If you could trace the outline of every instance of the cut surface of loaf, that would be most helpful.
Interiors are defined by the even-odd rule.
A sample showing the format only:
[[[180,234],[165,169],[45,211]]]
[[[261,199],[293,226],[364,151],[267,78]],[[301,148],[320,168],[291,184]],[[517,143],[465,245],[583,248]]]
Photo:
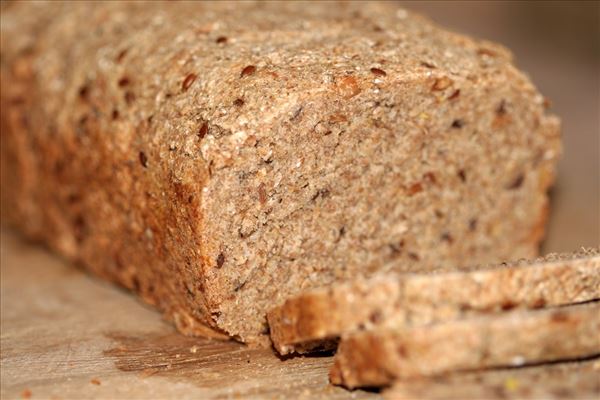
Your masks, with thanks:
[[[487,369],[495,367],[517,366],[552,361],[582,358],[600,354],[600,301],[580,305],[566,306],[553,309],[514,311],[494,315],[461,319],[427,326],[407,327],[403,324],[396,329],[390,328],[357,333],[344,338],[338,348],[330,374],[330,382],[351,388],[363,386],[378,386],[389,385],[395,380],[441,375],[451,372]]]
[[[383,327],[403,322],[407,325],[417,325],[458,318],[473,314],[498,312],[514,308],[536,308],[583,302],[600,298],[600,252],[596,249],[584,249],[575,253],[555,254],[529,261],[524,260],[462,271],[421,274],[383,274],[367,280],[360,280],[310,291],[289,299],[268,313],[270,333],[274,346],[280,353],[305,352],[335,344],[334,339],[357,330]]]
[[[587,361],[548,364],[530,367],[495,370],[458,374],[452,376],[396,382],[389,390],[384,392],[384,398],[391,400],[446,400],[450,399],[471,400],[565,400],[588,400],[600,398],[600,360],[596,359]]]
[[[510,53],[501,46],[444,31],[424,18],[398,8],[394,3],[204,2],[12,2],[3,7],[1,34],[2,207],[4,220],[96,274],[131,289],[162,310],[184,332],[234,336],[243,341],[257,341],[266,336],[266,310],[291,295],[307,289],[386,271],[422,271],[455,267],[467,258],[474,265],[536,255],[548,211],[546,191],[553,181],[560,144],[558,119],[547,112],[544,100],[526,76],[513,66]]]

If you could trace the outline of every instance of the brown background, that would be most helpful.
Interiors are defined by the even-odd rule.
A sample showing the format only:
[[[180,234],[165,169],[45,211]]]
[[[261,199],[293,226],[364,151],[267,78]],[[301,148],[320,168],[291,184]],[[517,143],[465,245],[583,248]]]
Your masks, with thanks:
[[[153,310],[143,305],[126,292],[92,278],[38,247],[26,243],[10,232],[2,230],[0,252],[1,278],[0,395],[3,399],[24,397],[52,399],[113,398],[380,398],[377,393],[361,391],[350,392],[328,385],[326,375],[332,357],[296,357],[281,361],[269,350],[253,350],[232,342],[219,342],[181,336]],[[406,2],[409,7],[425,13],[449,28],[503,43],[514,51],[520,67],[529,72],[543,93],[553,101],[555,112],[563,118],[565,151],[553,200],[554,204],[545,251],[573,250],[583,245],[597,246],[600,241],[599,88],[599,3],[483,2],[467,2]]]

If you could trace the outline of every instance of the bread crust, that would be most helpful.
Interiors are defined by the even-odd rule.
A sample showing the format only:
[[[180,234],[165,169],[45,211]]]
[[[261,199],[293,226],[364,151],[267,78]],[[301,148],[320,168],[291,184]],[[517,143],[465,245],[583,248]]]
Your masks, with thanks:
[[[379,328],[402,321],[408,325],[419,325],[478,314],[494,313],[515,308],[536,308],[584,302],[600,298],[600,255],[595,248],[572,254],[553,255],[530,261],[521,261],[462,272],[446,272],[434,274],[390,274],[335,286],[328,289],[317,289],[289,299],[282,305],[271,310],[268,315],[271,336],[274,346],[281,354],[309,352],[320,340],[337,338],[357,330]]]
[[[600,302],[540,310],[514,311],[491,316],[469,318],[431,325],[408,328],[402,326],[354,334],[342,339],[329,375],[332,383],[349,387],[389,385],[395,379],[408,379],[418,377],[442,375],[451,372],[487,369],[495,367],[518,366],[560,360],[577,359],[600,354]]]

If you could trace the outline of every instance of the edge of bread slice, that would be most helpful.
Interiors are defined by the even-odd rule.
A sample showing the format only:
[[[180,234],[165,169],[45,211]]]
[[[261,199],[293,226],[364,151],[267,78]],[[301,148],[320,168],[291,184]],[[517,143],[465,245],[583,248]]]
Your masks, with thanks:
[[[467,318],[425,326],[408,327],[402,324],[394,328],[384,328],[372,331],[359,332],[343,338],[338,348],[330,374],[330,382],[351,388],[358,387],[385,386],[397,379],[410,379],[420,377],[443,375],[451,372],[479,370],[497,367],[520,366],[551,361],[576,359],[600,354],[600,301],[586,304],[539,310],[519,310],[498,314]]]
[[[529,400],[589,399],[600,398],[600,357],[590,360],[552,364],[546,364],[529,367],[482,371],[452,375],[445,377],[427,378],[408,381],[398,381],[388,390],[384,391],[384,398],[391,400],[445,400],[449,399],[478,400],[482,399],[493,400],[508,400],[512,399]]]
[[[289,299],[281,306],[273,308],[267,315],[271,336],[275,349],[281,354],[300,353],[329,348],[335,345],[335,339],[347,333],[402,321],[409,324],[420,324],[451,319],[472,314],[487,313],[516,308],[536,308],[584,302],[600,298],[600,252],[596,249],[583,249],[577,253],[554,254],[534,260],[524,260],[492,266],[459,271],[427,274],[385,274],[366,280],[355,281],[310,291]]]

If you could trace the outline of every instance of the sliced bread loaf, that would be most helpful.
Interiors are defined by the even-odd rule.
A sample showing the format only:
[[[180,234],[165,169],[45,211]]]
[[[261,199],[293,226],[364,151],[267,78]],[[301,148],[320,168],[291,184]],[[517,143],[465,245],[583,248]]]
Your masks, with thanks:
[[[455,371],[465,371],[507,366],[517,366],[566,359],[573,359],[600,354],[600,301],[587,304],[540,310],[513,311],[494,315],[469,318],[425,326],[407,327],[402,323],[397,327],[357,333],[342,339],[330,372],[330,382],[348,387],[388,385],[398,379],[440,375]]]
[[[521,261],[466,271],[429,274],[385,274],[366,280],[359,280],[326,288],[313,290],[287,300],[284,304],[271,310],[268,315],[271,337],[275,347],[282,355],[292,352],[305,352],[334,345],[335,339],[347,333],[376,326],[394,325],[402,322],[413,325],[451,319],[472,314],[496,312],[513,308],[535,308],[582,302],[600,298],[600,252],[596,249],[587,249],[576,253],[547,256],[533,261]]]
[[[10,2],[2,10],[1,38],[2,218],[98,275],[132,289],[160,309],[184,332],[230,335],[247,342],[266,337],[266,310],[292,295],[311,288],[386,271],[421,271],[459,266],[464,260],[480,264],[536,255],[548,212],[546,191],[553,181],[560,149],[559,124],[530,80],[513,65],[510,53],[501,46],[452,33],[389,2]]]
[[[596,359],[587,361],[547,364],[531,367],[495,370],[458,374],[450,376],[397,382],[388,390],[384,392],[384,398],[391,400],[496,400],[588,400],[600,398],[600,360]]]

